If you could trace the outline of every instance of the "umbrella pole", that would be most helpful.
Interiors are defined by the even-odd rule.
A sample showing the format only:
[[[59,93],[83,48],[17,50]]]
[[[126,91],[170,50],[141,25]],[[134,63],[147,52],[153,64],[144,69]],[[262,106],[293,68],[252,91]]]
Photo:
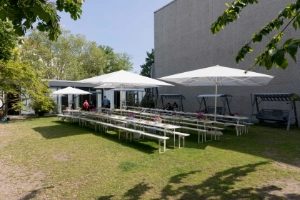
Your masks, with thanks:
[[[217,108],[217,90],[218,82],[216,83],[215,94],[215,105],[214,116],[214,120],[216,123],[216,116],[217,112],[216,114]],[[216,134],[217,130],[215,128],[215,141],[216,139]]]
[[[122,94],[123,90],[122,89],[122,84],[121,86],[120,99],[120,103],[121,115],[122,117],[122,108],[123,110],[122,101]]]
[[[216,117],[217,105],[217,89],[218,83],[216,83],[215,92],[215,103],[214,116],[214,121],[216,121]]]

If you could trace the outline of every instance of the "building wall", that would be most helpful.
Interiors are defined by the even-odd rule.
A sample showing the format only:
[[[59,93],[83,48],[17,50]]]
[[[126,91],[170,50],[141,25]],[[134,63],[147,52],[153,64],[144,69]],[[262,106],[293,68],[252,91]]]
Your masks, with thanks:
[[[252,34],[276,16],[282,8],[294,0],[283,0],[262,1],[258,4],[250,5],[243,10],[238,20],[227,26],[217,34],[213,35],[210,30],[211,24],[222,14],[225,9],[225,4],[229,0],[213,0],[209,1],[197,0],[175,0],[154,13],[154,31],[155,53],[155,63],[154,78],[156,78],[186,71],[218,65],[242,69],[249,69],[250,65],[254,63],[254,58],[263,50],[268,40],[265,40],[261,43],[253,45],[255,52],[248,55],[244,61],[237,65],[235,62],[235,56],[242,45],[250,41]],[[257,87],[230,87],[224,86],[218,88],[218,93],[223,94],[229,94],[233,95],[231,103],[231,110],[246,115],[251,113],[251,93],[295,93],[300,94],[299,84],[300,82],[299,76],[300,71],[299,66],[290,60],[290,64],[286,70],[278,69],[274,68],[269,71],[263,68],[255,68],[256,72],[269,74],[276,77],[267,86]],[[200,108],[195,96],[202,94],[210,94],[214,93],[214,87],[189,87],[176,85],[175,87],[159,87],[159,93],[180,94],[184,95],[187,99],[183,102],[185,111],[195,111]],[[286,30],[284,40],[297,35],[292,26]],[[282,106],[285,110],[286,104],[277,104],[274,106]],[[214,105],[212,100],[210,104]]]

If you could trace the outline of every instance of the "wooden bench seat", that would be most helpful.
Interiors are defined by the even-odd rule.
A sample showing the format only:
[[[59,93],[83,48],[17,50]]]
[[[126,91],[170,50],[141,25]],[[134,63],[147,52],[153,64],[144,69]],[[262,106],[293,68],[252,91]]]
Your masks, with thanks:
[[[209,125],[198,124],[198,125],[195,123],[180,122],[181,124],[195,126],[201,127],[205,129],[206,128],[218,130],[224,130],[224,128],[217,127]]]
[[[202,143],[205,142],[206,142],[206,134],[208,131],[204,129],[193,128],[184,126],[181,126],[180,129],[190,130],[195,131],[198,133],[198,143]],[[200,141],[200,133],[201,135],[201,142]]]
[[[119,130],[119,139],[121,139],[121,134],[120,130],[125,131],[126,135],[126,141],[129,138],[131,142],[133,137],[134,138],[132,134],[136,133],[137,135],[141,135],[158,139],[159,149],[159,153],[162,153],[166,151],[166,140],[170,138],[168,137],[162,136],[150,133],[143,131],[130,128],[125,127],[112,124],[98,121],[95,122],[98,124],[104,126],[116,128]],[[164,146],[163,151],[161,151],[161,142],[163,142]],[[128,136],[128,133],[132,133],[130,134]]]
[[[175,139],[176,135],[178,135],[178,146],[180,149],[181,145],[181,138],[182,140],[182,147],[184,147],[185,139],[186,136],[190,136],[190,134],[178,132],[178,131],[167,130],[160,128],[148,126],[144,126],[142,127],[148,129],[149,132],[149,129],[158,131],[163,132],[167,132],[165,133],[174,135],[174,149],[176,145],[175,142],[176,144]]]
[[[226,123],[221,122],[217,122],[215,123],[220,124],[227,127],[233,127],[237,130],[236,131],[237,136],[241,135],[243,132],[245,128],[245,125],[243,124],[230,123],[226,122]]]

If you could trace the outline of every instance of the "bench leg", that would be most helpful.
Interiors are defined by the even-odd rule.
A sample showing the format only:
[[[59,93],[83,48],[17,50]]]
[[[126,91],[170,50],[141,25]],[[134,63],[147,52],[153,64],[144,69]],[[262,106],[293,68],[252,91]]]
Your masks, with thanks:
[[[176,136],[173,132],[174,138],[174,150],[175,148],[175,144],[176,146],[175,142],[175,138]],[[179,141],[179,149],[180,147],[180,139]]]
[[[202,134],[202,141],[201,139],[202,142],[200,142],[200,131],[198,131],[198,143],[203,143],[203,133]]]

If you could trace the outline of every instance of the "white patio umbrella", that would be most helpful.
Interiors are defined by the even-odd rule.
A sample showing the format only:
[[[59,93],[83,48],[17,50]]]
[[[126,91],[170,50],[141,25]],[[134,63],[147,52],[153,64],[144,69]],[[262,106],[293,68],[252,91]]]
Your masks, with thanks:
[[[216,65],[216,66],[209,67],[185,72],[172,75],[159,78],[159,79],[187,86],[215,86],[215,102],[214,119],[216,122],[217,95],[218,86],[260,86],[267,85],[273,77],[269,75],[253,72],[246,72],[243,70]]]
[[[69,87],[65,88],[64,88],[53,92],[52,94],[58,95],[69,94],[73,94],[77,95],[84,94],[91,94],[91,93],[80,89]]]
[[[78,82],[84,83],[88,83],[97,84],[101,85],[96,88],[113,88],[120,87],[122,92],[123,88],[133,87],[140,88],[145,88],[161,86],[172,86],[174,85],[168,83],[147,77],[143,76],[130,72],[122,70],[118,71],[107,74],[86,79],[84,79]],[[120,107],[122,104],[122,98],[120,98]]]

